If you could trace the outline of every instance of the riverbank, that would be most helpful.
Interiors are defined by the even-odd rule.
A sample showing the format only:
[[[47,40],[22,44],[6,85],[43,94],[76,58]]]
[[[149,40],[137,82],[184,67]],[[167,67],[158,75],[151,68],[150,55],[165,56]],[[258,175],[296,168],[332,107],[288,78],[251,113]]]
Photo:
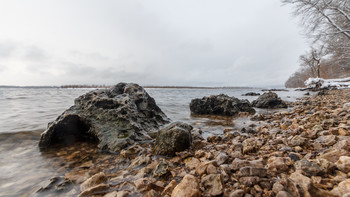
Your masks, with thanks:
[[[350,192],[350,181],[348,173],[350,166],[350,139],[349,134],[350,120],[350,89],[328,91],[327,95],[307,97],[293,103],[293,110],[250,116],[254,122],[242,130],[225,128],[223,136],[210,136],[205,140],[201,135],[201,129],[193,130],[193,144],[190,149],[179,153],[173,158],[155,156],[152,152],[153,143],[136,144],[126,150],[122,150],[119,154],[111,154],[98,151],[95,145],[84,143],[47,152],[56,156],[59,166],[55,167],[65,173],[47,182],[36,195],[41,196],[73,196],[77,195],[86,196],[93,193],[99,196],[163,196],[167,195],[176,196],[180,194],[199,196],[214,196],[218,195],[229,196],[243,196],[247,194],[258,196],[341,196],[346,193]],[[95,180],[86,181],[90,177]]]

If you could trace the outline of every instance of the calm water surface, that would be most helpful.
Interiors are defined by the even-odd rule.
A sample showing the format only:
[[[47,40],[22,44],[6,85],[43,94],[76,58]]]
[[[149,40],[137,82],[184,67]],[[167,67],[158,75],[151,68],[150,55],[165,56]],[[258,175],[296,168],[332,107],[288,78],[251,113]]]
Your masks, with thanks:
[[[0,196],[31,196],[37,188],[44,184],[49,178],[56,175],[56,169],[49,164],[55,158],[44,155],[40,152],[37,145],[41,132],[46,129],[47,123],[52,121],[66,109],[73,105],[75,98],[93,89],[73,89],[51,88],[0,88],[0,177]],[[225,125],[215,124],[216,120],[212,120],[207,118],[191,117],[189,107],[190,99],[206,96],[221,94],[222,93],[239,98],[244,98],[252,101],[258,97],[243,97],[240,95],[249,92],[255,92],[262,93],[260,89],[175,89],[149,88],[145,90],[156,100],[159,107],[174,121],[182,121],[187,122],[198,128],[202,128],[204,135],[217,134],[222,134]],[[304,92],[297,92],[292,90],[288,92],[277,92],[282,99],[292,101],[303,96]],[[244,125],[246,120],[236,120],[235,125]]]

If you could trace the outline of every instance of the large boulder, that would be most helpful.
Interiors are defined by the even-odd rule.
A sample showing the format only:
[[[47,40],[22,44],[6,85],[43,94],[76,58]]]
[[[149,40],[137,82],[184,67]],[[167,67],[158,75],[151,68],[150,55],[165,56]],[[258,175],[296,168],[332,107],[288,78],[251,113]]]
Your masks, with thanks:
[[[174,156],[176,152],[184,151],[185,150],[190,147],[190,146],[192,142],[192,136],[191,134],[192,126],[188,125],[189,124],[179,122],[175,122],[164,128],[158,132],[156,139],[154,150],[155,154],[163,155],[168,156]]]
[[[39,144],[40,148],[47,148],[57,144],[70,144],[78,141],[93,140],[97,142],[100,149],[112,151],[118,151],[136,141],[146,140],[151,139],[147,132],[155,132],[163,125],[170,121],[167,117],[156,104],[155,100],[139,85],[130,83],[120,83],[111,88],[91,91],[75,99],[75,104],[64,112],[54,121],[49,124],[47,130],[42,133]]]
[[[209,97],[204,97],[200,100],[199,98],[191,100],[190,107],[190,109],[193,114],[202,115],[219,115],[232,116],[236,115],[240,112],[247,112],[251,114],[255,114],[255,111],[252,107],[249,101],[245,99],[243,100],[238,99],[234,97],[228,97],[230,96],[223,94],[219,94],[221,95],[213,95]]]
[[[273,92],[265,92],[264,94],[258,97],[258,99],[252,102],[253,107],[262,108],[286,108],[288,107],[286,103],[280,98],[279,98],[277,94]]]

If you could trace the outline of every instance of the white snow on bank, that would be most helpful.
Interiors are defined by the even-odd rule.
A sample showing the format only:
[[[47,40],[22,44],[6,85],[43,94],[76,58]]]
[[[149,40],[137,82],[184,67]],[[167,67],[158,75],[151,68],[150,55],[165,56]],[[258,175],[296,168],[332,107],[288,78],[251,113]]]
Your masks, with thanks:
[[[336,79],[311,78],[310,78],[304,82],[307,88],[334,88],[338,89],[343,88],[349,88],[350,86],[350,77],[346,78]]]

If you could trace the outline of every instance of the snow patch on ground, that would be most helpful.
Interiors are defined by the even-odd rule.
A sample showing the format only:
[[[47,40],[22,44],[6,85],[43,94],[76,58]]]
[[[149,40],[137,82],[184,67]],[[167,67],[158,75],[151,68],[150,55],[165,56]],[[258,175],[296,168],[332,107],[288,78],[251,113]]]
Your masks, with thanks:
[[[335,79],[311,78],[310,78],[304,82],[307,88],[316,89],[324,89],[322,88],[330,89],[334,89],[349,88],[350,86],[350,77],[347,78]]]

